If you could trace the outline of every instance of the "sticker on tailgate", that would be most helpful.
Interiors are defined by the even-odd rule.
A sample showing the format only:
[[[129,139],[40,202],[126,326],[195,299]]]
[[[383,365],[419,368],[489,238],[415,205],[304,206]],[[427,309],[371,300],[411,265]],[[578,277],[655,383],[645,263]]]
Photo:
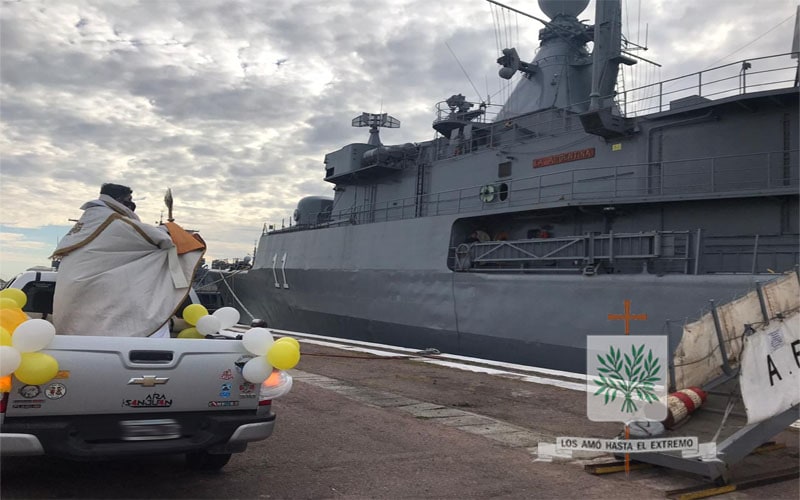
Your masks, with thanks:
[[[124,399],[122,403],[123,407],[145,408],[164,407],[171,407],[172,403],[172,399],[167,399],[166,395],[158,393],[154,393],[144,397],[143,399]]]
[[[239,406],[239,401],[209,401],[208,404],[209,407],[230,407]]]
[[[38,385],[25,385],[18,390],[18,393],[23,397],[28,399],[32,399],[36,397],[40,394],[41,391]]]
[[[60,383],[53,383],[46,387],[45,396],[49,399],[59,399],[65,395],[67,390],[65,385]]]

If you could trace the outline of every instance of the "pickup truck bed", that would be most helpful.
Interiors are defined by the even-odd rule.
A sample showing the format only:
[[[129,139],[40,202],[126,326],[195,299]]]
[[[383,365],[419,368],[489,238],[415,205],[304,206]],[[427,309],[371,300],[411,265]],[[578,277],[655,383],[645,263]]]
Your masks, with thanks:
[[[29,455],[44,454],[84,460],[121,456],[178,453],[187,453],[191,465],[207,468],[221,468],[233,452],[244,451],[248,442],[264,439],[272,433],[275,419],[268,396],[261,393],[262,386],[245,381],[240,368],[252,357],[236,339],[169,339],[57,335],[43,352],[52,355],[58,362],[60,370],[56,378],[40,386],[27,385],[14,378],[10,393],[4,394],[0,417],[0,444],[3,455]],[[281,376],[291,384],[291,378],[283,372]]]

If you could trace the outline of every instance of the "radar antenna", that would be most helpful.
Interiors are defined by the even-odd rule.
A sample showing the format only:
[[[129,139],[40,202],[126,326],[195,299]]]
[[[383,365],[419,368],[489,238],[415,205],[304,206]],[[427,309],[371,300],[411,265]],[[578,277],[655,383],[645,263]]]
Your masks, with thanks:
[[[368,142],[369,145],[378,146],[382,146],[379,136],[379,127],[390,128],[400,128],[400,121],[386,113],[376,114],[363,112],[363,113],[352,120],[352,127],[370,127],[370,136]]]

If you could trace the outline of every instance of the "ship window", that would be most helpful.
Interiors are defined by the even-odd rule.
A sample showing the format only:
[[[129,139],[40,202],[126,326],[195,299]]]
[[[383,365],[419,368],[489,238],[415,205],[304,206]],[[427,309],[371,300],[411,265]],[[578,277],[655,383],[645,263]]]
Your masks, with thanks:
[[[509,177],[511,174],[511,163],[512,162],[509,161],[498,164],[498,177],[502,178],[505,177]]]
[[[507,184],[506,183],[502,183],[498,186],[499,190],[499,197],[500,201],[505,201],[507,198],[509,189]]]

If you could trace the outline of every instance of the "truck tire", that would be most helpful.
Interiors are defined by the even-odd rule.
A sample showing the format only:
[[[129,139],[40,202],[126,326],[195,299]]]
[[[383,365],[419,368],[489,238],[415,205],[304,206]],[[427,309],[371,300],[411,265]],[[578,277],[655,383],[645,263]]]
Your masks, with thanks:
[[[223,454],[211,454],[204,450],[196,452],[191,452],[186,454],[186,464],[191,470],[206,471],[216,471],[222,469],[229,461],[232,455],[231,453]]]

